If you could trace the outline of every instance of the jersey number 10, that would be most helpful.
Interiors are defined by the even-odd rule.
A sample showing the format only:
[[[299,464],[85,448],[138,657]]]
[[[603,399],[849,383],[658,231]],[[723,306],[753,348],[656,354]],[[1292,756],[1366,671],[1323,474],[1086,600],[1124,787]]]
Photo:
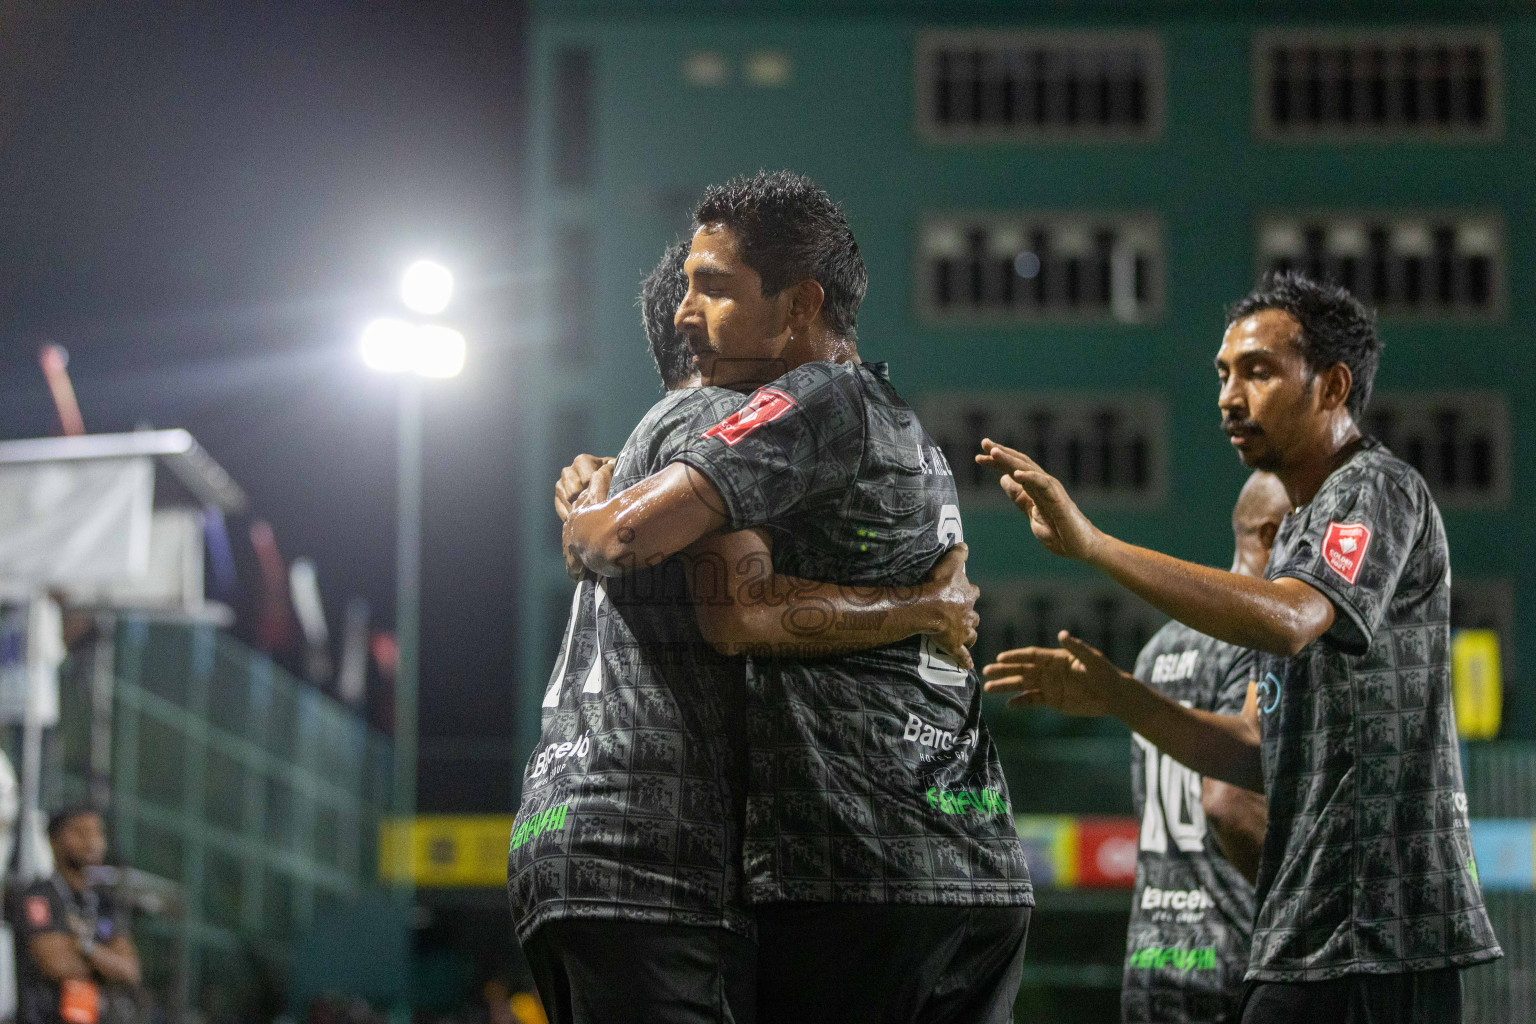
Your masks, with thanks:
[[[1202,777],[1164,753],[1140,735],[1133,735],[1143,752],[1145,796],[1139,843],[1141,851],[1167,853],[1170,835],[1179,851],[1196,854],[1203,850],[1207,828],[1205,815],[1201,803]]]

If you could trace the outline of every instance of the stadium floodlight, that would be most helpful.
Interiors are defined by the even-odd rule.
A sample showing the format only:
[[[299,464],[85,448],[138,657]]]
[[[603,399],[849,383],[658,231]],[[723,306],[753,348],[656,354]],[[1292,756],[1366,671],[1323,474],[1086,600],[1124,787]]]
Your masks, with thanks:
[[[415,326],[404,321],[391,318],[380,318],[372,321],[363,329],[361,343],[361,353],[363,361],[369,368],[385,373],[403,373],[412,370]]]
[[[459,376],[466,363],[466,340],[458,330],[442,325],[382,316],[369,322],[361,332],[361,359],[371,370],[398,375],[397,503],[395,632],[398,650],[395,672],[392,813],[400,823],[399,837],[407,837],[416,811],[422,495],[422,378],[443,379]],[[453,278],[448,269],[429,261],[419,261],[408,267],[401,281],[401,301],[415,313],[430,317],[443,312],[452,296]],[[414,905],[414,880],[409,875],[395,880],[396,894],[404,908]],[[397,863],[409,863],[398,847],[393,854]]]
[[[463,334],[453,329],[438,325],[418,325],[391,318],[380,318],[370,322],[362,332],[361,347],[362,360],[370,368],[385,373],[413,373],[419,377],[442,379],[455,377],[463,370],[466,356],[466,344]]]
[[[451,272],[440,264],[426,260],[419,260],[408,266],[402,277],[400,287],[401,298],[407,308],[416,313],[426,315],[436,315],[444,310],[452,297],[454,282]]]
[[[423,325],[415,328],[412,370],[421,377],[444,379],[457,376],[464,368],[466,353],[466,340],[460,332],[447,327],[436,325]]]

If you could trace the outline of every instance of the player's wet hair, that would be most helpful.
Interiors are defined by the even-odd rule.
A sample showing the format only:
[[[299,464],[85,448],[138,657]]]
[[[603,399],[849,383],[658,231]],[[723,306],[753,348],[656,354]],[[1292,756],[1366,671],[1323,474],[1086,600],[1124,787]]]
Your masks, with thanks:
[[[1297,343],[1313,375],[1341,362],[1350,369],[1353,383],[1345,405],[1357,422],[1369,403],[1383,345],[1376,331],[1376,314],[1341,286],[1330,282],[1319,283],[1297,272],[1265,274],[1256,290],[1227,309],[1228,325],[1266,309],[1283,310],[1296,320],[1301,329]]]
[[[48,818],[46,829],[47,836],[51,840],[56,840],[60,832],[76,819],[88,815],[100,816],[101,812],[96,807],[86,804],[77,804],[67,806],[56,811]]]
[[[820,315],[830,331],[855,341],[857,313],[867,290],[868,274],[857,243],[840,207],[808,177],[788,171],[760,172],[708,188],[695,213],[696,225],[720,224],[732,231],[740,258],[762,278],[764,296],[774,295],[809,278],[817,281],[825,293]]]
[[[644,277],[639,298],[642,321],[653,361],[667,390],[675,390],[696,372],[685,337],[675,328],[674,315],[689,288],[683,267],[689,252],[688,242],[677,242],[667,247],[657,265]]]

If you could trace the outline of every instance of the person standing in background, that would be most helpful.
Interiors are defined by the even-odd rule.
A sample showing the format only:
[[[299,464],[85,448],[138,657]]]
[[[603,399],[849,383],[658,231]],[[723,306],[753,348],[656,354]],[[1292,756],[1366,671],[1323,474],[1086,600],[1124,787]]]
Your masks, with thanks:
[[[138,953],[108,889],[89,883],[86,872],[104,863],[106,848],[105,825],[97,810],[77,805],[60,811],[50,818],[47,831],[55,862],[55,873],[28,886],[20,895],[17,928],[18,1024],[116,1024],[126,1016],[111,1009],[142,982]]]

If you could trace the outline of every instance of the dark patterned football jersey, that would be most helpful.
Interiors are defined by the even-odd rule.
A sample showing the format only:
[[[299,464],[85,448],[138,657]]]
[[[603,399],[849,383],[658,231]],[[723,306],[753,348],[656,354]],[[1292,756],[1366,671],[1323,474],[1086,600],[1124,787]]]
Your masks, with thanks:
[[[868,902],[1032,905],[1032,891],[998,758],[982,719],[980,682],[923,637],[884,648],[811,660],[748,659],[747,707],[750,766],[744,860],[750,901]],[[775,571],[814,580],[854,586],[909,586],[920,582],[963,533],[953,478],[943,455],[890,384],[883,365],[810,363],[757,391],[741,409],[701,435],[678,457],[710,478],[723,496],[731,529],[762,526],[771,534]],[[814,613],[793,624],[811,637],[819,627]]]
[[[1260,655],[1257,672],[1263,762],[1270,817],[1257,889],[1258,903],[1249,978],[1278,981],[1322,980],[1353,973],[1393,973],[1477,964],[1502,955],[1487,918],[1472,853],[1450,685],[1449,628],[1451,573],[1442,518],[1420,474],[1369,438],[1326,481],[1310,503],[1286,516],[1276,538],[1266,576],[1299,578],[1330,598],[1337,615],[1328,633],[1292,658]]]
[[[546,920],[576,917],[719,926],[750,935],[752,931],[742,892],[739,851],[745,766],[742,661],[717,655],[701,638],[679,557],[652,568],[605,580],[589,575],[577,585],[566,630],[543,703],[541,738],[525,772],[509,855],[509,893],[519,936],[525,939]],[[617,460],[611,487],[613,494],[663,467],[675,451],[743,402],[743,395],[722,389],[696,388],[671,392],[636,427]]]
[[[1122,1017],[1129,1024],[1207,1024],[1236,1021],[1248,957],[1255,903],[1253,887],[1221,853],[1201,807],[1202,777],[1160,751],[1140,735],[1133,735],[1132,772],[1134,802],[1141,829],[1122,993]],[[1135,677],[1174,700],[1200,710],[1233,715],[1241,713],[1254,668],[1254,653],[1207,637],[1178,622],[1169,622],[1152,637],[1137,659]]]

